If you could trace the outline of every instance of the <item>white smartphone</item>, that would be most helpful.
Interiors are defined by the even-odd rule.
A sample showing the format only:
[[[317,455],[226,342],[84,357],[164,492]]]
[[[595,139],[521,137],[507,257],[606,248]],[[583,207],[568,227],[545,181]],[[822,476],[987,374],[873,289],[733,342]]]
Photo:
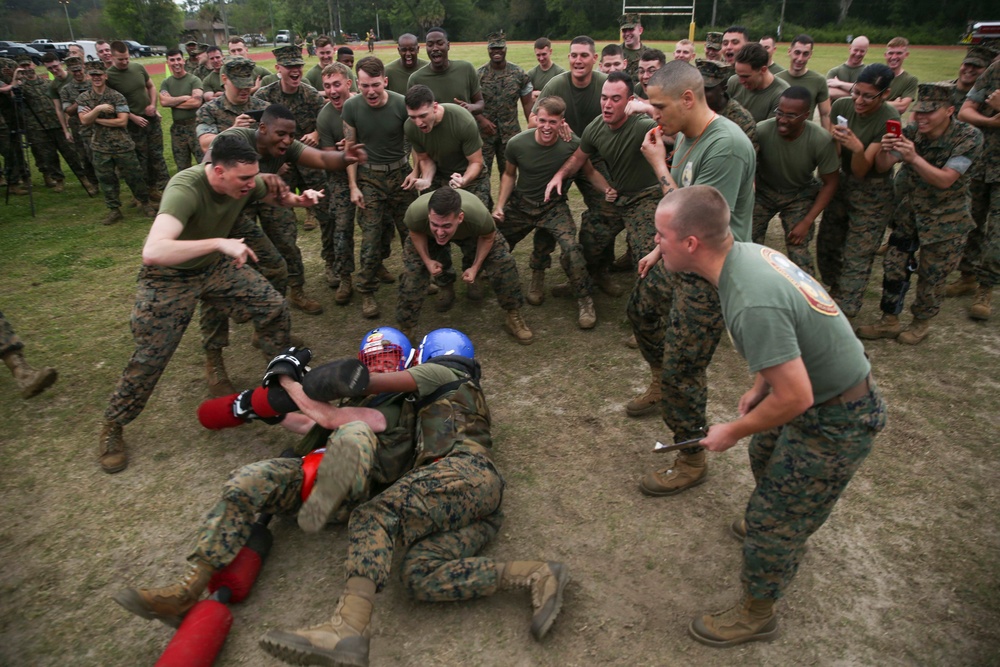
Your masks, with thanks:
[[[846,128],[848,125],[848,120],[844,117],[838,114],[837,119],[837,126]]]

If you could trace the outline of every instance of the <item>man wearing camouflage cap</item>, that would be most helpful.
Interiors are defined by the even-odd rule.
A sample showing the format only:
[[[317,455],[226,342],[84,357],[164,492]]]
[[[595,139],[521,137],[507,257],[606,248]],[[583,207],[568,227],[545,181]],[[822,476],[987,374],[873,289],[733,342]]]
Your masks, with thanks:
[[[640,57],[644,48],[641,38],[643,30],[639,14],[633,13],[628,13],[619,17],[618,21],[622,38],[622,47],[626,61],[625,71],[630,75],[634,84],[639,82],[638,71]]]
[[[209,45],[205,44],[196,43],[188,49],[189,57],[189,63],[186,69],[193,75],[201,79],[209,73],[207,65]]]
[[[896,222],[883,263],[884,271],[881,307],[883,314],[878,323],[859,327],[856,332],[861,339],[895,338],[901,344],[917,345],[928,336],[931,319],[938,314],[944,295],[945,279],[959,264],[969,231],[975,227],[970,210],[968,170],[981,154],[983,142],[982,134],[975,128],[953,118],[954,110],[951,85],[932,83],[918,85],[918,100],[913,107],[913,122],[903,130],[902,136],[887,134],[881,140],[882,147],[876,158],[876,168],[886,172],[896,163],[903,163],[894,180],[897,197]],[[905,329],[899,320],[918,249],[919,257],[916,297],[911,307],[914,319]]]
[[[728,119],[740,127],[750,140],[753,145],[755,152],[759,152],[759,147],[756,128],[756,122],[751,114],[740,104],[728,96],[727,82],[735,73],[734,67],[723,62],[700,59],[696,59],[695,64],[702,76],[704,81],[706,102],[711,110]]]
[[[488,52],[490,61],[477,69],[485,106],[483,114],[476,116],[483,142],[483,156],[486,174],[490,176],[495,156],[499,173],[503,174],[506,164],[504,153],[509,139],[520,132],[518,117],[518,99],[526,119],[530,116],[533,99],[533,87],[526,72],[517,65],[507,61],[507,46],[504,32],[500,30],[488,36]]]
[[[724,60],[721,53],[722,47],[723,33],[717,32],[707,32],[705,42],[705,60],[716,61],[720,61]]]
[[[71,57],[66,59],[65,64],[70,74],[70,80],[61,87],[59,93],[61,106],[69,128],[73,136],[78,156],[85,172],[92,183],[97,183],[98,181],[93,165],[91,142],[93,135],[94,126],[84,126],[79,119],[79,108],[77,101],[79,95],[91,89],[91,83],[84,70],[84,60],[78,57]]]

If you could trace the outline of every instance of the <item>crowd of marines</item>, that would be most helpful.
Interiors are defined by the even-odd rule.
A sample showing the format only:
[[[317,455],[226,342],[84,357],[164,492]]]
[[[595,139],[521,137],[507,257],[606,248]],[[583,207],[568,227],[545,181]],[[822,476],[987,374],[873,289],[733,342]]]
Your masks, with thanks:
[[[546,301],[545,275],[557,246],[566,280],[547,293],[575,298],[580,330],[597,326],[594,290],[622,298],[614,271],[638,276],[624,305],[633,335],[623,343],[639,350],[650,370],[650,386],[624,406],[629,418],[658,413],[674,437],[672,463],[643,475],[638,487],[647,496],[673,496],[708,480],[707,451],[724,451],[747,435],[756,488],[732,531],[745,545],[741,596],[732,608],[692,620],[691,637],[717,648],[776,636],[775,604],[795,574],[807,538],[823,524],[885,423],[885,407],[860,340],[889,338],[910,346],[924,341],[945,297],[975,293],[969,317],[987,321],[1000,268],[1000,55],[987,44],[970,47],[954,81],[921,83],[904,68],[909,42],[893,38],[881,63],[866,64],[868,39],[853,39],[846,62],[823,75],[808,68],[815,42],[805,33],[792,38],[787,70],[774,62],[775,38],[752,39],[740,25],[707,36],[702,59],[691,41],[679,40],[672,55],[643,45],[641,16],[626,13],[619,21],[623,41],[601,49],[586,35],[571,40],[566,70],[552,62],[552,42],[542,37],[533,44],[538,65],[527,71],[508,61],[504,32],[488,35],[486,65],[450,59],[446,30],[428,30],[423,61],[417,36],[402,35],[391,63],[316,39],[319,64],[306,74],[300,47],[277,47],[275,75],[252,62],[241,38],[231,39],[227,51],[194,43],[167,53],[168,74],[157,92],[145,69],[129,61],[127,44],[98,42],[99,59],[45,57],[53,81],[39,80],[31,62],[0,61],[0,103],[7,121],[22,122],[47,188],[64,190],[60,154],[90,196],[103,193],[109,225],[123,219],[119,179],[127,181],[136,208],[154,220],[145,245],[132,326],[136,347],[104,414],[98,464],[110,474],[128,466],[123,428],[140,414],[198,306],[209,394],[229,398],[240,422],[263,418],[262,405],[234,388],[223,365],[230,321],[254,323],[254,343],[270,361],[262,388],[286,398],[281,425],[305,436],[292,457],[253,464],[238,471],[206,521],[183,581],[161,589],[127,589],[115,600],[143,617],[178,623],[246,539],[256,512],[298,512],[300,525],[314,533],[331,518],[349,521],[348,580],[331,621],[298,632],[272,631],[260,641],[266,651],[296,664],[367,665],[373,599],[386,583],[395,541],[405,544],[404,582],[419,600],[462,600],[521,586],[531,591],[534,637],[542,639],[558,613],[569,574],[565,563],[477,558],[500,527],[503,480],[491,459],[490,415],[480,386],[472,341],[455,329],[418,335],[421,308],[429,295],[439,313],[453,309],[459,281],[467,299],[480,300],[487,280],[504,314],[503,327],[519,345],[535,340],[523,312]],[[324,307],[307,293],[294,206],[308,209],[307,228],[320,228],[324,278],[341,307],[359,295],[361,318],[383,319],[379,290],[398,281],[393,327],[375,327],[361,343],[358,362],[371,379],[362,391],[312,396],[288,309],[319,316]],[[708,426],[706,370],[725,329],[756,377],[733,422]],[[27,399],[55,382],[54,369],[31,369],[10,326],[0,315],[0,351]],[[884,265],[879,321],[856,322],[873,263],[881,253]],[[24,193],[22,158],[1,127],[9,191]],[[169,108],[176,176],[167,175],[158,106]],[[523,285],[511,250],[531,233],[530,279]],[[786,255],[762,246],[774,216],[779,216]],[[908,324],[899,320],[913,272],[919,275]],[[574,184],[586,207],[577,225],[566,197]],[[384,265],[398,239],[403,264],[398,277]],[[626,251],[614,257],[620,231]]]

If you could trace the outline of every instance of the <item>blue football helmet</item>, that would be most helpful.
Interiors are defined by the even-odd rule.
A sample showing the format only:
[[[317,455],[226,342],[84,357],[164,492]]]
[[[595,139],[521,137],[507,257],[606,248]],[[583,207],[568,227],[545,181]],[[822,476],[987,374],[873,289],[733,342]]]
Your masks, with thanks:
[[[414,350],[408,338],[400,330],[390,327],[379,327],[368,332],[362,340],[359,349],[358,358],[368,369],[372,373],[381,373],[405,370],[414,360]]]
[[[475,354],[472,341],[463,333],[457,330],[449,328],[442,328],[430,332],[425,336],[420,345],[417,363],[422,363],[427,360],[435,357],[449,355],[457,355],[473,359]]]

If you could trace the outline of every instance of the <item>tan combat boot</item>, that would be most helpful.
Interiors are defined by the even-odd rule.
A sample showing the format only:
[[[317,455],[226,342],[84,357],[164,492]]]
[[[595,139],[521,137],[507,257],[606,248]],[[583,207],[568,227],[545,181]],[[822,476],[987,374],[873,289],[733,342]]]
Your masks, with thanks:
[[[213,397],[220,397],[229,395],[235,393],[236,391],[227,374],[223,359],[222,350],[214,349],[206,350],[206,379],[210,395]]]
[[[332,617],[328,622],[298,631],[271,630],[260,639],[260,647],[269,654],[292,664],[313,664],[362,667],[368,667],[372,615],[376,586],[374,581],[360,577],[349,578]]]
[[[104,421],[99,443],[99,462],[104,472],[111,474],[124,470],[127,466],[128,462],[123,435],[123,426],[113,421]]]
[[[877,323],[858,327],[855,332],[859,339],[874,340],[886,338],[897,338],[903,330],[903,327],[896,315],[883,314]]]
[[[303,231],[312,231],[316,229],[319,225],[315,213],[312,209],[306,209],[306,215],[305,220],[303,224]]]
[[[507,311],[507,315],[504,323],[504,327],[507,332],[514,336],[518,343],[525,345],[530,345],[533,341],[533,334],[524,321],[520,310],[516,309]]]
[[[58,374],[54,368],[45,368],[37,371],[27,363],[20,350],[8,352],[2,359],[10,370],[24,399],[29,399],[39,394],[56,382]]]
[[[605,269],[593,276],[593,281],[595,286],[608,296],[615,297],[619,297],[623,294],[623,290],[613,282],[610,274]]]
[[[338,288],[341,282],[340,276],[332,265],[326,264],[324,272],[324,278],[329,287],[333,289]]]
[[[295,286],[289,288],[288,302],[294,307],[306,314],[313,315],[320,315],[323,311],[323,307],[319,302],[309,297],[305,294],[302,286]]]
[[[96,196],[99,192],[98,188],[87,178],[82,178],[81,182],[84,188],[88,195],[92,197]]]
[[[376,272],[376,278],[381,282],[385,284],[392,284],[396,282],[396,278],[384,265],[380,263]]]
[[[978,281],[974,274],[963,272],[957,280],[951,283],[947,284],[944,293],[946,297],[958,297],[974,293],[978,285]]]
[[[142,213],[146,217],[151,218],[155,218],[158,214],[158,208],[149,202],[145,203],[141,204],[140,208]]]
[[[481,282],[466,283],[466,300],[476,302],[483,300],[484,295]]]
[[[741,518],[734,520],[730,527],[730,531],[735,538],[741,541],[745,540],[747,535],[747,526],[745,518]]]
[[[544,283],[545,271],[533,270],[531,279],[526,297],[527,303],[534,306],[538,306],[542,304],[545,296],[544,291]]]
[[[639,417],[656,413],[659,409],[661,398],[661,383],[662,367],[651,367],[651,381],[645,392],[629,401],[626,406],[626,412],[629,417]]]
[[[348,273],[339,275],[339,285],[334,297],[336,303],[340,305],[345,305],[350,302],[353,291],[353,282],[352,275]]]
[[[152,203],[157,204],[161,203],[162,197],[162,192],[158,189],[153,188],[149,190],[149,199]]]
[[[578,299],[578,306],[579,310],[578,317],[578,324],[579,328],[587,330],[595,327],[597,322],[597,318],[592,296],[586,296]]]
[[[928,336],[930,327],[930,319],[920,319],[914,318],[907,328],[900,333],[896,339],[899,343],[907,345],[919,345]]]
[[[452,308],[455,300],[454,284],[440,285],[435,306],[435,310],[438,312],[447,312]]]
[[[105,226],[109,226],[117,223],[124,219],[123,215],[119,208],[113,208],[108,210],[108,212],[105,217],[101,220],[101,224]]]
[[[624,345],[631,349],[639,349],[639,344],[637,340],[636,336],[633,332],[628,338],[624,340]]]
[[[379,317],[379,307],[373,293],[362,293],[362,314],[364,318],[371,319]]]
[[[991,301],[993,288],[985,285],[979,284],[974,302],[969,311],[969,317],[976,320],[988,320],[991,315]]]
[[[689,626],[689,633],[698,642],[717,648],[724,648],[751,641],[770,641],[777,635],[777,619],[774,609],[774,599],[755,599],[744,593],[739,603],[727,610],[694,618]]]
[[[669,467],[647,473],[641,480],[640,489],[643,494],[650,496],[667,496],[676,494],[703,483],[707,478],[707,466],[705,450],[701,448],[697,453],[689,454],[679,450],[673,464]]]
[[[505,563],[496,562],[499,590],[508,590],[516,588],[524,588],[530,591],[532,605],[534,612],[531,625],[531,632],[534,638],[540,641],[550,629],[561,608],[564,588],[570,579],[568,567],[561,562],[523,561],[513,561]]]
[[[172,627],[178,627],[186,614],[199,600],[215,570],[211,565],[196,559],[191,562],[187,574],[180,582],[167,587],[151,589],[125,589],[118,592],[113,596],[114,600],[128,611],[148,620],[158,620]]]
[[[54,193],[63,193],[65,189],[65,184],[64,180],[55,180],[53,186],[52,184],[52,189]]]

